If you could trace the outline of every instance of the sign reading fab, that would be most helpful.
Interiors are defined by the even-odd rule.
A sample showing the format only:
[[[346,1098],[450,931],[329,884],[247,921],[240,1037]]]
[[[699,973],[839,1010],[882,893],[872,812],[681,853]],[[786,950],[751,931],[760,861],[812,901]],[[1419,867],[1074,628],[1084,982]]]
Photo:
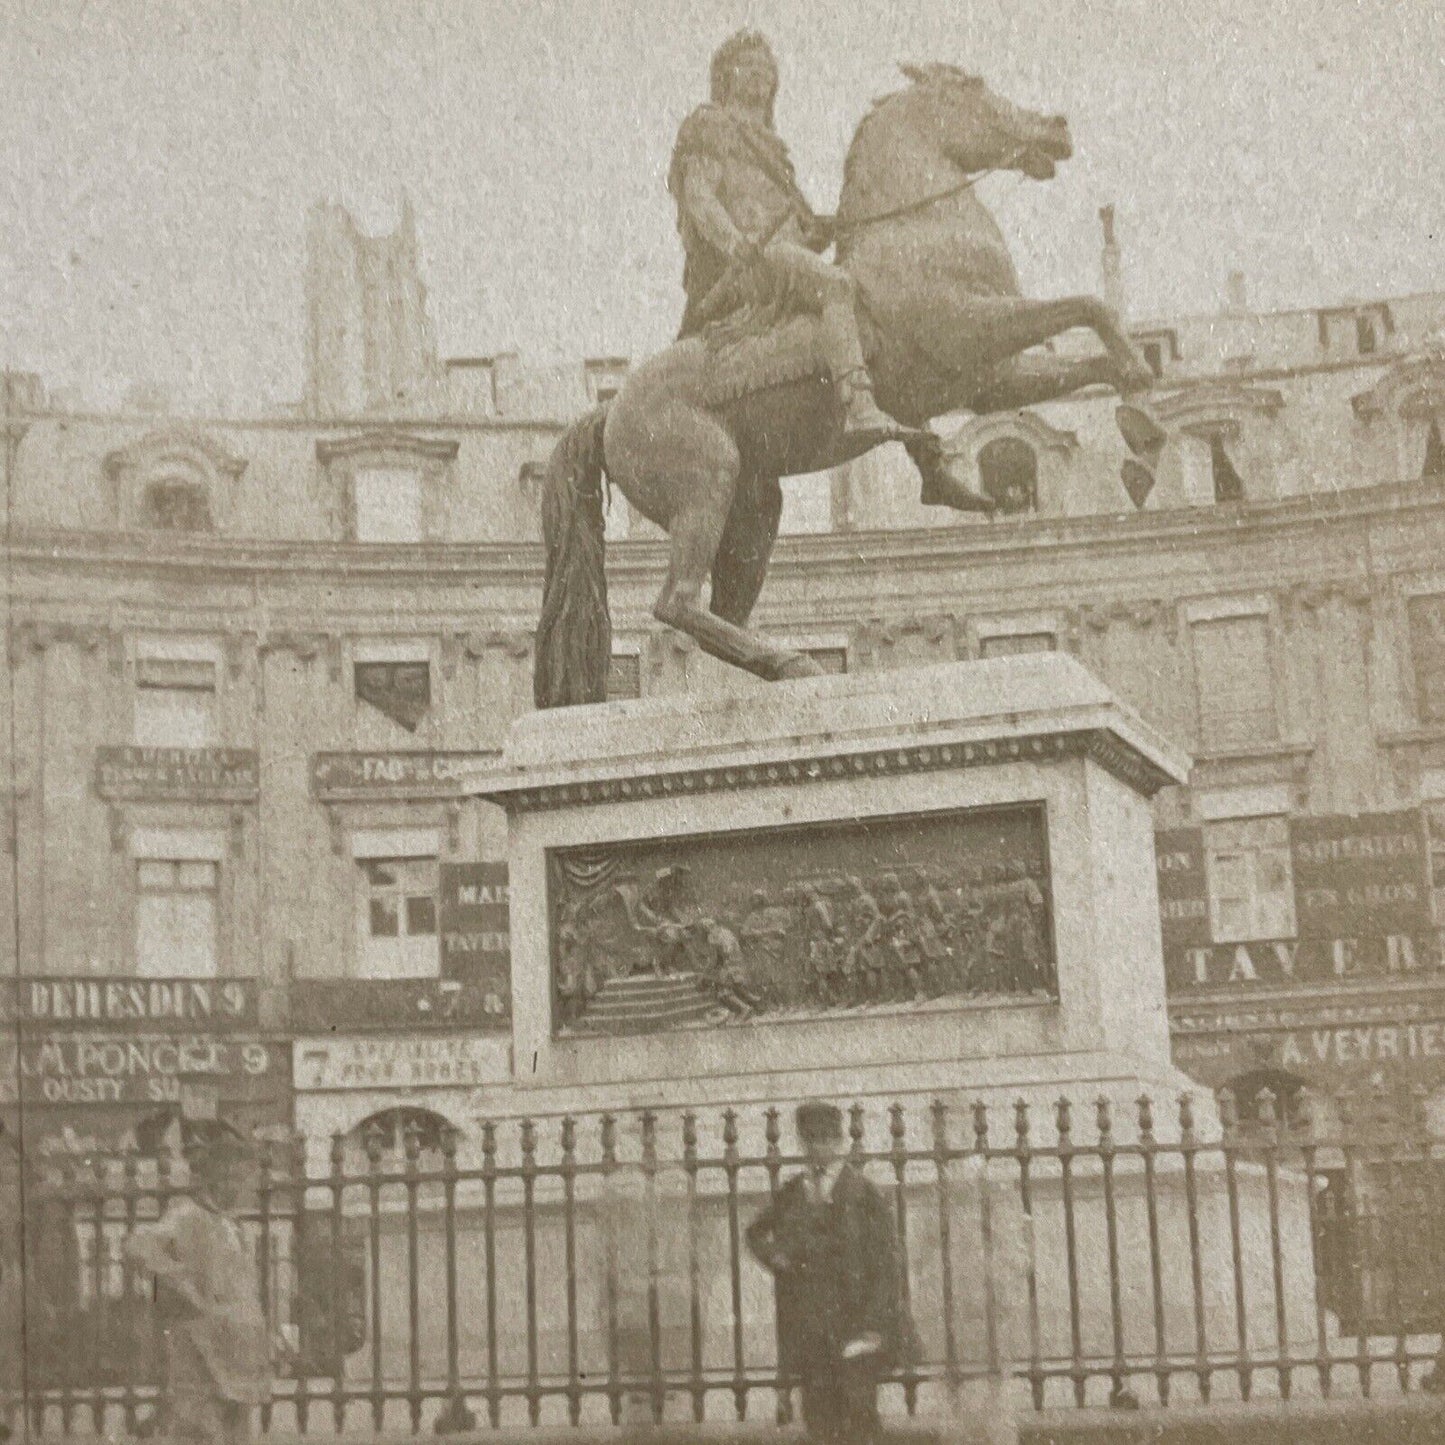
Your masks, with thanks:
[[[450,1038],[335,1038],[299,1041],[294,1046],[293,1073],[295,1088],[300,1091],[324,1091],[362,1089],[414,1089],[470,1087],[507,1081],[511,1074],[511,1046],[508,1038],[471,1036]]]

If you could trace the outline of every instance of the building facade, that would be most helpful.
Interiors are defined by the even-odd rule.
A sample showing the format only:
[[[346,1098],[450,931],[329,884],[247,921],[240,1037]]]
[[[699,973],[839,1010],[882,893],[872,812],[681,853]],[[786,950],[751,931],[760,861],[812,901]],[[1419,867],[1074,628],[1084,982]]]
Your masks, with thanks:
[[[540,593],[538,481],[549,450],[567,421],[616,389],[627,363],[611,357],[538,372],[513,355],[437,361],[409,222],[392,238],[360,238],[342,211],[317,209],[307,286],[311,383],[303,405],[249,419],[94,413],[49,402],[38,379],[12,374],[5,383],[7,714],[0,928],[14,942],[13,1063],[0,1067],[0,1108],[41,1153],[156,1149],[179,1114],[222,1111],[253,1124],[398,1144],[398,1125],[455,1125],[470,1140],[480,1118],[514,1111],[503,819],[488,804],[460,797],[461,771],[498,751],[531,697],[531,642]],[[1125,487],[1112,394],[943,424],[949,445],[1002,504],[993,522],[921,507],[906,460],[889,448],[835,473],[788,482],[782,537],[755,621],[835,669],[874,670],[1044,648],[1071,651],[1195,758],[1190,785],[1161,794],[1156,810],[1160,894],[1177,1061],[1205,1084],[1293,1096],[1300,1085],[1436,1092],[1445,1077],[1445,294],[1266,316],[1245,308],[1131,328],[1159,381],[1150,403],[1169,435],[1152,490]],[[666,547],[613,496],[608,521],[616,696],[753,686],[650,618]]]

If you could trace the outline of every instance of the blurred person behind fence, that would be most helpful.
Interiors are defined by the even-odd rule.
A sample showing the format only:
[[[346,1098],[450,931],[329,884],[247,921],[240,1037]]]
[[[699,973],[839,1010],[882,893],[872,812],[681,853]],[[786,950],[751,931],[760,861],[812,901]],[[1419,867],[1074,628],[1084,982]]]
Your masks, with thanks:
[[[868,1445],[882,1438],[876,1396],[881,1374],[911,1359],[915,1339],[903,1296],[903,1268],[893,1216],[883,1197],[845,1153],[842,1112],[832,1103],[811,1100],[797,1108],[796,1127],[807,1167],[786,1182],[746,1231],[749,1250],[775,1276],[780,1373],[800,1382],[807,1437],[819,1445]]]
[[[159,1223],[138,1227],[126,1246],[132,1262],[155,1276],[165,1339],[165,1383],[162,1410],[167,1435],[177,1440],[232,1445],[249,1437],[251,1409],[271,1397],[270,1336],[261,1303],[258,1262],[236,1216],[250,1191],[257,1160],[248,1142],[230,1126],[220,1125],[191,1139],[187,1151],[194,1184],[192,1196],[174,1199]]]

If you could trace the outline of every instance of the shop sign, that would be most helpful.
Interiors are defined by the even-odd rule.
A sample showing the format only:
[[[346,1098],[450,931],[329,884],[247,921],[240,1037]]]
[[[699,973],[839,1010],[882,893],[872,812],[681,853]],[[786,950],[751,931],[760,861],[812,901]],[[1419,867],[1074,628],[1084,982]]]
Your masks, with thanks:
[[[489,1001],[482,987],[474,981],[431,979],[367,980],[335,979],[293,981],[288,988],[288,1014],[291,1027],[297,1034],[359,1031],[499,1026],[497,1014],[488,1012]]]
[[[508,870],[504,862],[441,864],[439,916],[442,978],[471,984],[481,990],[486,1018],[499,1028],[510,1028],[510,962]]]
[[[1302,938],[1329,939],[1421,935],[1430,929],[1426,858],[1418,812],[1394,812],[1354,816],[1294,817],[1289,822],[1298,932]]]
[[[1175,1038],[1172,1052],[1176,1064],[1187,1072],[1197,1073],[1203,1081],[1218,1084],[1255,1070],[1281,1071],[1321,1082],[1384,1070],[1398,1072],[1419,1068],[1436,1076],[1445,1057],[1445,1021],[1435,1020],[1342,1024],[1253,1033],[1224,1032]]]
[[[255,749],[199,749],[119,746],[97,749],[96,792],[103,800],[116,801],[254,802],[259,795],[259,761]]]
[[[1210,939],[1210,925],[1202,830],[1196,827],[1156,831],[1155,846],[1162,937],[1166,949],[1207,945]]]
[[[471,1035],[456,1037],[332,1037],[295,1042],[292,1073],[297,1091],[471,1087],[507,1081],[511,1075],[511,1051],[509,1038]]]
[[[48,977],[0,980],[0,1023],[16,1023],[50,1031],[131,1029],[223,1032],[255,1030],[257,1022],[257,984],[251,979],[169,979],[122,977]]]
[[[389,795],[410,798],[457,797],[459,787],[478,766],[498,758],[497,750],[444,752],[428,751],[324,752],[314,754],[311,761],[311,784],[313,795],[320,801],[352,801]]]
[[[1422,934],[1396,933],[1368,936],[1316,937],[1165,949],[1167,987],[1172,994],[1213,988],[1341,983],[1357,978],[1413,978],[1445,970],[1445,940],[1437,929]]]
[[[0,1103],[34,1105],[181,1105],[194,1097],[204,1097],[209,1085],[217,1099],[263,1098],[277,1088],[277,1072],[285,1070],[286,1050],[271,1043],[196,1035],[99,1035],[50,1033],[42,1037],[0,1042]]]

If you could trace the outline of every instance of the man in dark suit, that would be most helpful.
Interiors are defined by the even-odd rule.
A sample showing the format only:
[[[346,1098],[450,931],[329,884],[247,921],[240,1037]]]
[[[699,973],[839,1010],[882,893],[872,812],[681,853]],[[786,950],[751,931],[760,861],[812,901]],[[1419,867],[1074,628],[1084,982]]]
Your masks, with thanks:
[[[842,1112],[832,1104],[812,1100],[798,1107],[795,1121],[807,1168],[784,1184],[770,1204],[748,1227],[746,1238],[752,1254],[775,1276],[781,1373],[800,1382],[808,1437],[820,1445],[869,1445],[880,1437],[877,1396],[879,1376],[904,1359],[912,1345],[912,1329],[903,1301],[902,1268],[892,1213],[877,1190],[845,1155]]]

